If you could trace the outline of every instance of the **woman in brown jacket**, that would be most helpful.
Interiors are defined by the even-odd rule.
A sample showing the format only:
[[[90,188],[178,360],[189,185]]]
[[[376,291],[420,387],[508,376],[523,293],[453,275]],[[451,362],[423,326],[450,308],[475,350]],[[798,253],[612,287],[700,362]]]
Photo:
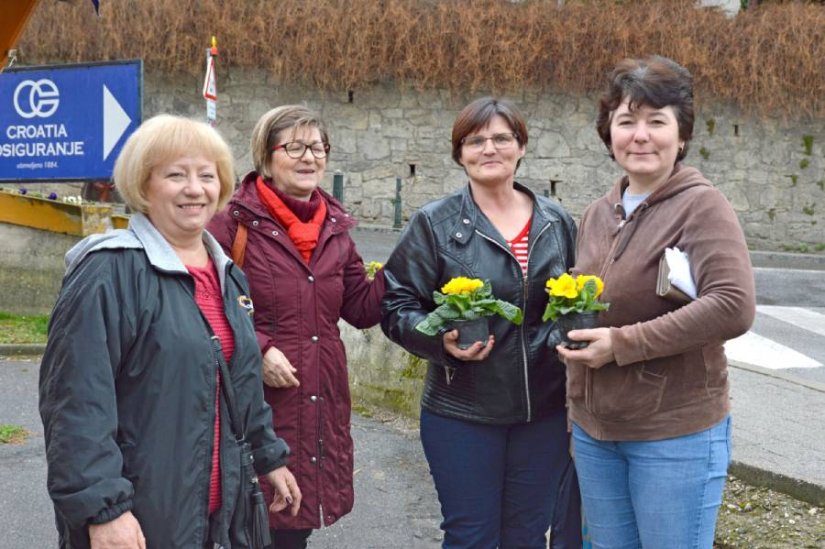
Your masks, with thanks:
[[[269,515],[275,549],[304,548],[312,529],[329,526],[353,508],[353,445],[350,433],[350,398],[345,351],[337,325],[340,318],[358,328],[368,328],[380,322],[380,302],[385,288],[382,271],[370,283],[361,258],[348,231],[357,224],[338,201],[319,188],[330,148],[327,130],[319,115],[303,106],[287,105],[270,110],[259,119],[252,133],[252,155],[256,170],[248,174],[227,206],[209,225],[209,231],[241,263],[250,285],[256,332],[263,359],[264,397],[273,410],[273,421],[291,449],[290,466],[303,492],[302,506],[296,518],[283,513]]]
[[[568,367],[568,399],[577,469],[585,511],[594,547],[711,548],[730,455],[730,426],[727,369],[723,343],[749,330],[755,314],[754,280],[744,236],[729,202],[695,169],[681,165],[692,135],[694,118],[692,80],[688,71],[669,59],[655,56],[621,61],[610,75],[606,93],[601,97],[597,128],[611,155],[625,173],[607,194],[588,206],[580,225],[574,274],[598,274],[605,282],[603,298],[611,307],[600,315],[600,329],[570,331],[571,339],[590,342],[584,350],[557,349]],[[666,248],[677,247],[686,253],[698,296],[687,304],[657,296],[656,285],[659,262]]]

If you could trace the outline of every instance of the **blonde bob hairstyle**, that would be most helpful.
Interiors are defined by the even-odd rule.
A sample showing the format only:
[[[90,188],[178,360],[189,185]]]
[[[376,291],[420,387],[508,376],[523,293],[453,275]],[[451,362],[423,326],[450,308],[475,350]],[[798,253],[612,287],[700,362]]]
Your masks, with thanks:
[[[235,172],[232,154],[228,145],[216,130],[205,123],[176,115],[162,114],[145,120],[127,140],[115,163],[113,174],[114,184],[125,202],[132,210],[144,213],[148,212],[147,188],[152,171],[159,166],[167,164],[185,156],[201,156],[215,163],[220,183],[218,209],[222,208],[228,201],[234,189]]]
[[[266,179],[272,179],[273,175],[269,168],[273,148],[277,145],[284,132],[292,130],[293,135],[298,128],[313,127],[318,129],[324,143],[329,144],[329,138],[326,125],[318,113],[302,105],[284,105],[272,109],[260,117],[253,129],[251,140],[251,149],[254,166],[257,173]]]

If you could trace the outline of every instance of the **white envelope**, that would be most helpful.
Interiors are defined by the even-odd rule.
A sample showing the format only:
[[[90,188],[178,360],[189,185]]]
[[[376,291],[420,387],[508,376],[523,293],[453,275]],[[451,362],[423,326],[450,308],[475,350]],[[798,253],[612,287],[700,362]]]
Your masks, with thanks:
[[[687,255],[677,247],[665,249],[665,256],[669,269],[668,278],[671,284],[686,294],[694,300],[697,296],[697,290],[691,274],[690,266]]]

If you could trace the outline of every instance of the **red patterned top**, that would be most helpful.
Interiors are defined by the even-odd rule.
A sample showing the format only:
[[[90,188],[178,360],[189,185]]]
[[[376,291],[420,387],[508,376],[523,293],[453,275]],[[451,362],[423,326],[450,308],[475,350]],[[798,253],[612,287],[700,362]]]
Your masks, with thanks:
[[[531,217],[519,234],[511,240],[508,240],[507,242],[519,263],[524,274],[526,275],[527,271],[528,249],[528,240],[532,219]]]
[[[223,308],[223,302],[217,270],[210,259],[208,266],[201,268],[187,265],[187,269],[193,277],[195,284],[195,300],[216,336],[220,339],[225,359],[228,364],[235,347],[234,337]],[[215,403],[214,443],[213,447],[209,494],[209,514],[215,513],[221,506],[220,468],[220,437],[221,433],[220,412],[220,371],[217,376]]]

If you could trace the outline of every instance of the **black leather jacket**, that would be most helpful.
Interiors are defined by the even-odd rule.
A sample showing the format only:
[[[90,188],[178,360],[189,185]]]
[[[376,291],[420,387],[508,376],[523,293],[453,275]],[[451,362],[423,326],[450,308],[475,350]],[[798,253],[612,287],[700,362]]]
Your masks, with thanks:
[[[421,406],[436,414],[482,423],[505,424],[532,421],[564,408],[565,399],[565,370],[554,349],[546,344],[554,324],[541,322],[541,317],[547,302],[546,280],[566,272],[574,263],[575,226],[570,217],[555,201],[534,194],[516,182],[516,189],[529,195],[534,204],[529,240],[528,274],[526,278],[506,242],[474,202],[469,185],[449,196],[426,205],[412,217],[385,267],[387,289],[383,303],[382,327],[387,336],[410,352],[430,361]],[[431,293],[456,276],[489,279],[496,297],[518,305],[525,313],[524,324],[517,326],[498,316],[489,317],[490,330],[495,336],[495,345],[490,355],[481,362],[462,362],[445,353],[441,336],[430,337],[416,331],[415,327],[434,306]]]

